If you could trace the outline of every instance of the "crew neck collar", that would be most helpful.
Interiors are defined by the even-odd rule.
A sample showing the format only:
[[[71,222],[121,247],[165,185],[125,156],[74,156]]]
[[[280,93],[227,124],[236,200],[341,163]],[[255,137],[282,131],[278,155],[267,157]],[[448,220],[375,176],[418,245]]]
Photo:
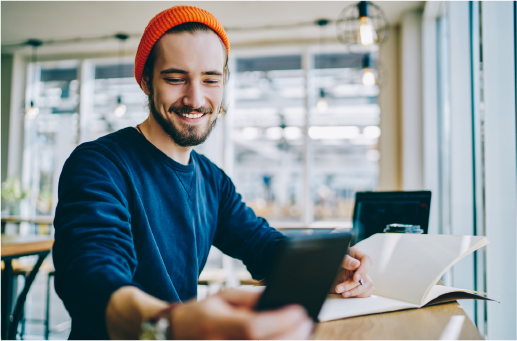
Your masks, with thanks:
[[[195,168],[195,153],[192,149],[190,156],[189,165],[184,165],[176,161],[167,155],[155,146],[144,136],[134,127],[128,127],[122,130],[127,130],[128,136],[132,139],[134,139],[159,158],[168,165],[176,170],[183,172],[192,172]]]

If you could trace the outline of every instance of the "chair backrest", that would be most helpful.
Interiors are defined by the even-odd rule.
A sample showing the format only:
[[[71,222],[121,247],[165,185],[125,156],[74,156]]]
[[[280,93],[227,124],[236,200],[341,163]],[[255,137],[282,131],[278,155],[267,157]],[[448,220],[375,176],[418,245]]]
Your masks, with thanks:
[[[353,217],[353,224],[354,244],[374,234],[383,232],[387,225],[396,223],[401,224],[419,225],[424,232],[422,233],[427,234],[428,230],[431,196],[431,191],[401,191],[397,192],[358,192],[356,193]]]

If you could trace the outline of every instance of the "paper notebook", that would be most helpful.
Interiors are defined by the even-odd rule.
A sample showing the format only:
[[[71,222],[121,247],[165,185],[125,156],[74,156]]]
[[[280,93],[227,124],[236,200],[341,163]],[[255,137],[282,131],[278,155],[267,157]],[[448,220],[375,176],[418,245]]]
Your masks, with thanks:
[[[428,305],[454,301],[458,299],[489,299],[486,294],[444,286],[436,284],[444,273],[457,262],[464,257],[487,244],[488,240],[482,236],[465,236],[380,233],[360,242],[355,247],[370,256],[373,262],[369,275],[374,283],[375,291],[373,296],[366,298],[344,298],[340,295],[330,295],[325,302],[319,315],[319,320],[323,322],[342,318],[422,307]]]

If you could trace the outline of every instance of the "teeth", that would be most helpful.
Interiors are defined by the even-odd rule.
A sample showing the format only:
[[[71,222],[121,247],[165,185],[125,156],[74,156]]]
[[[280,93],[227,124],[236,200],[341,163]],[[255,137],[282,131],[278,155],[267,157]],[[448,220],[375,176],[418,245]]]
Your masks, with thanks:
[[[183,116],[189,118],[199,118],[203,116],[204,114],[202,113],[198,113],[200,114],[180,114]]]

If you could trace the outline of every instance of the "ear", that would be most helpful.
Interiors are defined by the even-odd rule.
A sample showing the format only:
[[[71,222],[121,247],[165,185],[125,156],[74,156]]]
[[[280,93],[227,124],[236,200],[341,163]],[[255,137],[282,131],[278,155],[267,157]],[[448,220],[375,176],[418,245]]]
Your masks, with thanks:
[[[149,96],[151,93],[151,91],[148,85],[149,81],[149,76],[146,74],[144,74],[141,79],[141,84],[140,84],[142,89],[147,96]]]

